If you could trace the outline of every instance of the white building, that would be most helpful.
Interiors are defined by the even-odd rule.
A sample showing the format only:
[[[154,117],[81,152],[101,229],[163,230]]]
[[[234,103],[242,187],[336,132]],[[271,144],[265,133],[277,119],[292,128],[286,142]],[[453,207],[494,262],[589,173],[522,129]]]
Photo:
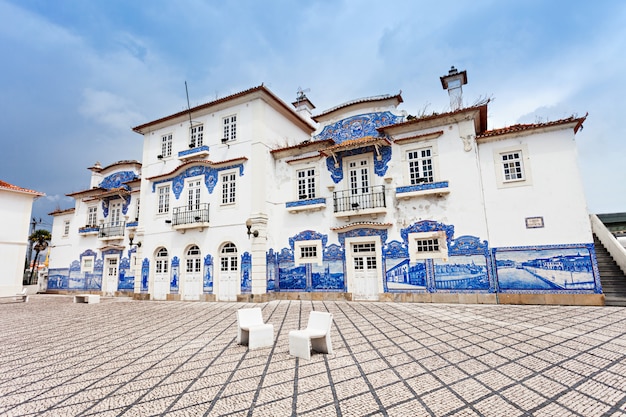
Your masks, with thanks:
[[[25,263],[28,246],[29,230],[33,200],[45,194],[16,186],[0,180],[0,216],[2,223],[0,230],[0,296],[12,296],[22,291],[22,285],[25,267]]]
[[[571,118],[545,123],[487,130],[487,102],[464,109],[460,91],[468,76],[453,69],[440,81],[450,94],[451,112],[415,117],[400,109],[401,94],[370,97],[349,102],[312,116],[314,105],[301,93],[290,108],[263,85],[134,128],[144,139],[142,162],[124,161],[105,168],[92,167],[91,189],[70,195],[76,198],[76,209],[55,215],[54,250],[50,267],[51,289],[133,293],[137,299],[221,300],[291,298],[446,302],[581,303],[602,304],[603,299],[584,194],[577,165],[574,136],[586,118]]]

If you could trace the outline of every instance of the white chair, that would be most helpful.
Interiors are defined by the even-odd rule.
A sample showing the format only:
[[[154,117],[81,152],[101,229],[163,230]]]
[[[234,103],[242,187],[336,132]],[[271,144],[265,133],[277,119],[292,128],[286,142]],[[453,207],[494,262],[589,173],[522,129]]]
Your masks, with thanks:
[[[311,311],[306,329],[302,330],[293,330],[289,332],[289,349],[290,355],[298,357],[303,359],[310,360],[311,350],[322,353],[332,354],[331,332],[332,314],[327,312]]]
[[[272,346],[274,341],[274,329],[272,324],[267,324],[263,322],[262,312],[260,308],[246,308],[237,310],[237,320],[238,326],[237,343],[243,345],[247,344],[250,350],[264,347]]]

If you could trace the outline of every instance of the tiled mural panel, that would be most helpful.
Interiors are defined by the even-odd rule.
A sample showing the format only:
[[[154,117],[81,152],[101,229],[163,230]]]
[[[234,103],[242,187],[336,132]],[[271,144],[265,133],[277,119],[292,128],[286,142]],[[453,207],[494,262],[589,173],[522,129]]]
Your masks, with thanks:
[[[334,244],[326,246],[327,236],[311,230],[305,231],[289,239],[291,248],[283,248],[276,254],[272,248],[268,254],[268,291],[344,291],[346,275],[345,242],[346,237],[379,236],[382,242],[383,286],[385,292],[565,292],[601,293],[601,288],[593,244],[540,246],[513,248],[489,248],[488,242],[473,236],[460,236],[454,239],[454,226],[431,221],[420,221],[400,231],[403,241],[387,241],[387,231],[368,228],[354,229],[337,235],[340,245]],[[426,259],[411,263],[408,250],[408,238],[410,233],[440,231],[445,232],[448,249],[447,257],[439,259]],[[324,264],[295,264],[294,259],[294,241],[324,239]]]
[[[503,292],[562,292],[566,293],[578,291],[602,293],[599,273],[593,244],[582,244],[580,245],[553,245],[545,246],[496,248],[492,250],[499,290]]]

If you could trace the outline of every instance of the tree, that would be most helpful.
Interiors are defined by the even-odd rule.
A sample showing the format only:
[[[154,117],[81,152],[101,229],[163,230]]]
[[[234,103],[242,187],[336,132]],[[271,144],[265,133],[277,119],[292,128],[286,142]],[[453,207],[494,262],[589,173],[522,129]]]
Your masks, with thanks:
[[[47,248],[48,244],[51,239],[51,234],[48,230],[41,229],[37,230],[29,236],[29,241],[34,243],[35,256],[32,265],[30,274],[28,280],[24,285],[32,285],[33,279],[35,268],[38,262],[39,254]]]

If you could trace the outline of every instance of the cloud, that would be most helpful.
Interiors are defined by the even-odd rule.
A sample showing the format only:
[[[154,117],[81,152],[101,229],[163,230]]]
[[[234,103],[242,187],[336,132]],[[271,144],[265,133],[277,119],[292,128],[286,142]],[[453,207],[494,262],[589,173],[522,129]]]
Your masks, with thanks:
[[[86,87],[83,93],[83,99],[79,111],[84,116],[92,119],[96,122],[106,126],[110,129],[127,132],[132,124],[143,117],[140,113],[132,109],[134,105],[130,100],[108,91],[97,91]]]

